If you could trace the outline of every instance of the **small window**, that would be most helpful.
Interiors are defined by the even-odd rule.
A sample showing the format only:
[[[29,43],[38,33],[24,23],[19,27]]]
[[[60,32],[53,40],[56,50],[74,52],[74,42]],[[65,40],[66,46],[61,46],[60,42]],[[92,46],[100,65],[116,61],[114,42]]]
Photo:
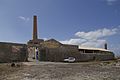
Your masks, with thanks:
[[[34,44],[38,44],[36,41]]]

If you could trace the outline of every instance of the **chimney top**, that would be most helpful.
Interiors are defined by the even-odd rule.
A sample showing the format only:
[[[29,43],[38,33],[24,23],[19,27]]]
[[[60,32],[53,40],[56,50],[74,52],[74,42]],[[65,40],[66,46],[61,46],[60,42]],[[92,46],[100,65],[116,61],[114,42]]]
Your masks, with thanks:
[[[105,42],[104,47],[107,51],[107,43],[106,44]]]

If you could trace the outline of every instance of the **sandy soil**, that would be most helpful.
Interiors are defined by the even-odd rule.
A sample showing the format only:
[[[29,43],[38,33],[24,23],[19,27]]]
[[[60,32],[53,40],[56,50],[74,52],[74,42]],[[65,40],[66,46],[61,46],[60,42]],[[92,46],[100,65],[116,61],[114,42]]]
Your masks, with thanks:
[[[62,63],[56,62],[58,63],[52,62],[31,62],[17,63],[15,64],[20,64],[20,67],[11,67],[10,64],[0,64],[0,80],[120,80],[120,61],[111,61],[107,62],[89,62],[73,63]]]

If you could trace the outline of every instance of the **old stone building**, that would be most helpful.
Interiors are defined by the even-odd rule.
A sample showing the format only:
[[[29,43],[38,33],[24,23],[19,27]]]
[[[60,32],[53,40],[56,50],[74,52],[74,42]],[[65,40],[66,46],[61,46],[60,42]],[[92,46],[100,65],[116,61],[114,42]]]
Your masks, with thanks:
[[[38,49],[39,54],[38,54],[40,62],[41,61],[63,61],[65,57],[66,58],[67,58],[74,55],[74,57],[77,57],[79,54],[78,46],[74,45],[66,45],[59,42],[53,39],[49,39],[51,40],[48,40],[41,42],[38,44],[37,45],[37,46],[32,47],[32,48],[29,47],[29,52],[30,50],[31,49],[32,50],[32,54],[31,51],[30,53],[29,58],[36,57],[36,56],[37,55],[33,54],[34,53],[36,52],[34,52],[37,47]],[[29,43],[28,41],[28,45],[32,45]]]
[[[38,39],[37,28],[37,16],[34,16],[33,19],[33,37],[31,41],[30,39],[27,43],[27,44],[12,43],[0,42],[0,62],[12,62],[29,61],[37,60],[42,61],[52,61],[56,62],[58,61],[62,61],[67,58],[70,57],[74,57],[75,59],[75,61],[82,61],[99,60],[107,60],[114,59],[114,55],[112,51],[107,50],[107,44],[105,44],[105,49],[95,48],[88,48],[78,47],[78,45],[73,45],[63,44],[58,41],[54,39],[45,40],[41,39]]]
[[[33,19],[33,39],[28,41],[27,46],[28,44],[29,60],[34,60],[34,59],[36,60],[37,59],[41,61],[62,61],[66,58],[70,57],[74,57],[76,60],[77,61],[82,61],[97,60],[107,60],[114,59],[114,55],[113,52],[112,52],[108,50],[107,49],[106,51],[107,47],[106,43],[105,46],[106,49],[91,48],[82,48],[77,46],[79,45],[73,45],[63,44],[58,41],[54,39],[47,40],[45,41],[42,39],[38,39],[37,34],[37,16],[34,16]]]

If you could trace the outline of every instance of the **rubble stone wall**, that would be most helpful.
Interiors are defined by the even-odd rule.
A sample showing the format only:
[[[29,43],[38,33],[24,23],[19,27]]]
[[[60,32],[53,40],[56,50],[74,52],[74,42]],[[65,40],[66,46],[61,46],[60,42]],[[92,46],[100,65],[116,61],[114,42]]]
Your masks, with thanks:
[[[81,55],[80,53],[79,60],[80,61],[87,61],[96,60],[101,61],[106,60],[110,60],[114,59],[114,54],[112,53],[101,53],[103,54],[99,53],[82,53]]]
[[[78,56],[80,56],[80,54],[77,47],[74,46],[62,46],[58,48],[46,48],[43,50],[40,51],[40,58],[43,58],[44,55],[44,58],[46,58],[46,59],[42,59],[47,61],[55,61],[55,62],[64,61],[64,59],[69,57],[75,57],[77,59]],[[41,59],[40,60],[41,60]]]
[[[72,49],[64,47],[59,47],[61,48],[53,48],[45,49],[43,53],[42,51],[40,54],[41,56],[40,58],[43,58],[43,61],[53,61],[54,62],[65,61],[63,60],[69,57],[74,57],[75,58],[77,62],[82,61],[90,61],[97,60],[95,61],[99,60],[97,61],[106,60],[110,60],[114,59],[114,54],[112,53],[81,53],[75,49]],[[44,55],[44,59],[43,56],[42,56],[43,55]],[[42,53],[42,55],[41,54]]]
[[[10,43],[2,42],[0,42],[0,62],[16,62],[27,61],[28,55],[27,48],[26,44]]]

